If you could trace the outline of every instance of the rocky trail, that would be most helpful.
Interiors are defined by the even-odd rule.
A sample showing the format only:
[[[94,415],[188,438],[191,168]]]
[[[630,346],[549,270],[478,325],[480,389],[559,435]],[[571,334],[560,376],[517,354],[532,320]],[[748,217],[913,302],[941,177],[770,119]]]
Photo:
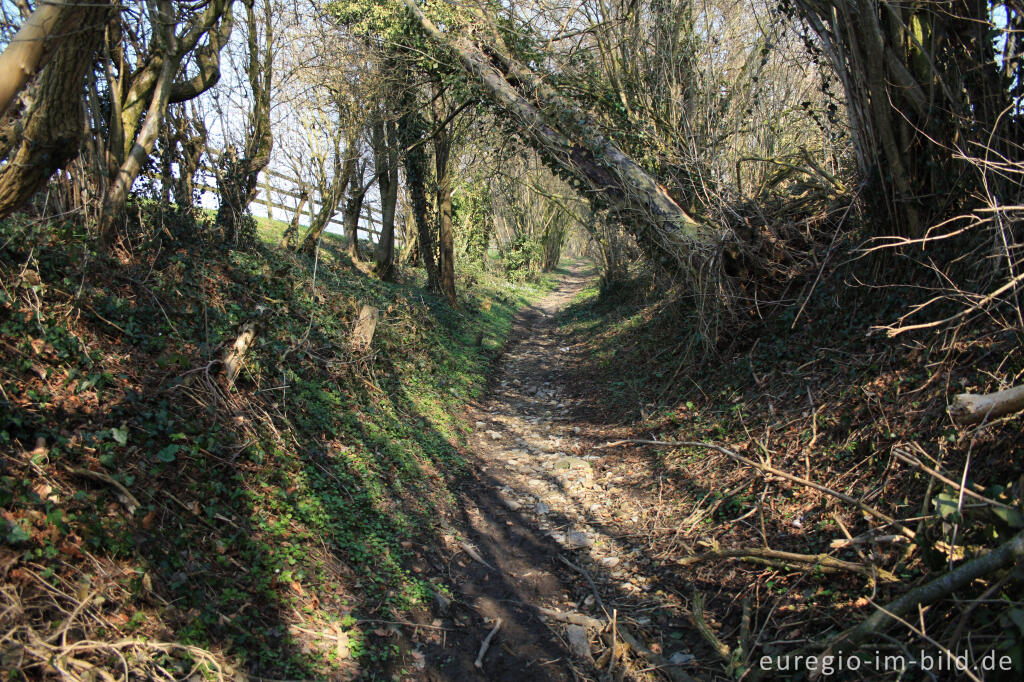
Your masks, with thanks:
[[[445,538],[454,553],[445,570],[447,583],[459,589],[451,603],[441,596],[436,608],[458,627],[434,637],[423,662],[428,679],[561,680],[619,679],[688,679],[694,659],[680,640],[662,648],[662,633],[674,626],[685,627],[682,614],[665,601],[646,568],[650,562],[633,527],[651,500],[631,501],[617,485],[624,482],[621,467],[608,465],[609,451],[596,448],[617,436],[615,427],[601,424],[586,381],[578,374],[579,353],[560,332],[554,315],[584,287],[588,277],[576,266],[544,301],[519,313],[509,344],[495,371],[488,394],[471,416],[477,428],[471,441],[473,478],[462,490],[452,534]],[[500,618],[501,623],[479,661],[480,646]]]

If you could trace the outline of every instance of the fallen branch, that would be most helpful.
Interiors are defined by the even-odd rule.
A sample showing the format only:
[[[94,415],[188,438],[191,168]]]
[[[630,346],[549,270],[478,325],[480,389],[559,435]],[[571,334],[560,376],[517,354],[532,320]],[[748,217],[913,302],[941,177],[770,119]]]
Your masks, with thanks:
[[[691,618],[694,625],[703,638],[707,641],[718,656],[730,667],[733,663],[733,657],[730,648],[723,642],[718,637],[710,627],[704,618],[704,598],[702,594],[698,592],[693,592],[691,599]]]
[[[226,351],[223,357],[225,368],[228,390],[233,386],[241,369],[245,355],[253,342],[258,332],[258,325],[256,321],[249,321],[242,325],[238,335],[230,349]]]
[[[869,544],[902,544],[910,542],[905,536],[888,534],[886,535],[866,535],[855,537],[833,539],[830,543],[830,548],[835,549],[839,549],[854,546]]]
[[[876,567],[867,567],[857,563],[841,560],[826,554],[807,555],[765,548],[747,548],[725,549],[716,548],[706,552],[676,560],[676,564],[684,566],[712,559],[725,558],[737,558],[745,560],[761,559],[814,565],[826,572],[848,571],[857,573],[873,579],[877,576],[888,582],[899,582],[898,578],[890,572]]]
[[[137,499],[129,492],[127,488],[106,473],[83,468],[64,465],[65,470],[72,474],[88,478],[105,483],[115,488],[118,497],[129,513],[134,513],[141,505]]]
[[[1024,409],[1024,385],[989,394],[957,394],[948,410],[955,421],[962,424],[971,424],[1013,413]]]
[[[482,643],[477,657],[474,663],[475,667],[482,670],[483,664],[483,659],[489,648],[492,639],[499,630],[502,624],[502,620],[498,617],[493,627]]]
[[[582,574],[589,584],[592,590],[597,606],[608,615],[602,600],[602,599],[595,583],[587,571],[580,567],[572,563],[562,555],[559,555],[559,559],[563,564]]]
[[[1024,530],[1002,545],[986,554],[971,560],[923,585],[911,590],[896,600],[874,613],[857,626],[839,635],[828,645],[826,653],[853,648],[870,635],[883,632],[896,622],[895,617],[901,616],[921,606],[926,606],[968,585],[973,581],[1020,561],[1024,560]]]
[[[540,613],[554,620],[600,630],[604,629],[606,623],[598,619],[582,614],[574,612],[564,612],[553,609],[538,606],[537,609]]]
[[[684,441],[664,441],[633,439],[628,439],[608,443],[602,446],[596,446],[596,450],[628,444],[642,444],[675,447],[698,447],[715,450],[739,462],[795,483],[808,487],[837,498],[854,506],[866,513],[893,526],[902,534],[911,539],[915,537],[914,532],[906,527],[900,522],[878,510],[850,496],[823,486],[807,479],[796,476],[767,465],[756,462],[724,447],[709,443]]]

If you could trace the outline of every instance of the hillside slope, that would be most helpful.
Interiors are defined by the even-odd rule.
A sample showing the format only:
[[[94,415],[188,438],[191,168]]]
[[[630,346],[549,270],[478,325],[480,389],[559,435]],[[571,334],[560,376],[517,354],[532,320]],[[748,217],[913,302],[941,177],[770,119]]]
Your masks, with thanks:
[[[452,498],[450,487],[463,471],[464,406],[480,394],[487,369],[508,332],[513,312],[543,288],[507,285],[478,268],[461,282],[465,294],[457,311],[412,284],[384,284],[361,275],[326,240],[317,258],[306,260],[268,246],[232,252],[191,239],[180,225],[142,239],[129,254],[99,255],[78,239],[76,224],[36,224],[14,217],[0,224],[0,456],[0,507],[3,511],[0,575],[3,579],[2,668],[36,676],[64,671],[89,678],[92,666],[151,679],[187,677],[193,672],[254,674],[278,678],[373,676],[398,664],[394,634],[385,623],[410,617],[446,588],[420,572],[414,547],[434,545]],[[234,387],[227,387],[222,356],[249,323],[257,332]],[[382,314],[369,350],[354,349],[349,338],[362,305],[376,306]]]

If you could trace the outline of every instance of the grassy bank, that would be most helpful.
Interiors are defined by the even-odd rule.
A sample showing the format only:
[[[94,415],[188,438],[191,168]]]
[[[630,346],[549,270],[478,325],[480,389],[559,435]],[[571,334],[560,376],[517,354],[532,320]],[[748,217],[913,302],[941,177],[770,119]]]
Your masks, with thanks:
[[[162,232],[140,238],[131,254],[99,255],[74,224],[37,225],[15,218],[0,223],[0,402],[0,507],[3,511],[0,570],[5,574],[3,668],[34,675],[66,669],[81,675],[93,664],[120,670],[122,657],[153,676],[187,676],[197,665],[211,673],[228,669],[278,678],[344,677],[409,666],[386,622],[413,618],[444,586],[424,562],[422,547],[436,545],[462,467],[463,407],[483,391],[486,370],[506,339],[516,309],[544,292],[547,284],[510,286],[481,268],[463,278],[458,310],[412,283],[386,284],[355,271],[330,238],[315,259],[298,258],[269,244],[237,252]],[[228,387],[220,358],[249,322],[258,330],[236,384]],[[370,349],[353,349],[349,338],[360,309],[367,303],[382,315]],[[75,651],[62,644],[65,633],[105,643]]]

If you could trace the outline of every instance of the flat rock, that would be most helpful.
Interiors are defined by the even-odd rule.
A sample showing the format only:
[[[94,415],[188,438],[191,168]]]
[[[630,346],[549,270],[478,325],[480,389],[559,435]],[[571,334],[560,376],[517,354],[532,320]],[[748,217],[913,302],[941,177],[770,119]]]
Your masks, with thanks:
[[[563,456],[554,463],[554,468],[567,470],[574,469],[591,469],[591,464],[582,458],[570,456]]]
[[[501,433],[493,430],[488,430],[484,433],[493,440],[497,441],[502,439],[503,437]]]
[[[517,511],[522,507],[522,503],[512,498],[503,498],[502,500],[507,508],[513,511]]]
[[[550,506],[543,502],[538,502],[535,507],[534,511],[538,514],[543,515],[550,513],[551,509]]]
[[[674,652],[669,658],[669,663],[673,665],[685,665],[695,661],[695,656],[691,654],[685,654],[681,652]]]
[[[590,645],[586,630],[582,626],[576,625],[566,625],[566,638],[568,642],[570,650],[575,657],[588,660],[592,660]]]
[[[590,546],[592,544],[592,540],[586,533],[579,531],[570,531],[565,538],[565,545],[570,548],[582,548]]]

